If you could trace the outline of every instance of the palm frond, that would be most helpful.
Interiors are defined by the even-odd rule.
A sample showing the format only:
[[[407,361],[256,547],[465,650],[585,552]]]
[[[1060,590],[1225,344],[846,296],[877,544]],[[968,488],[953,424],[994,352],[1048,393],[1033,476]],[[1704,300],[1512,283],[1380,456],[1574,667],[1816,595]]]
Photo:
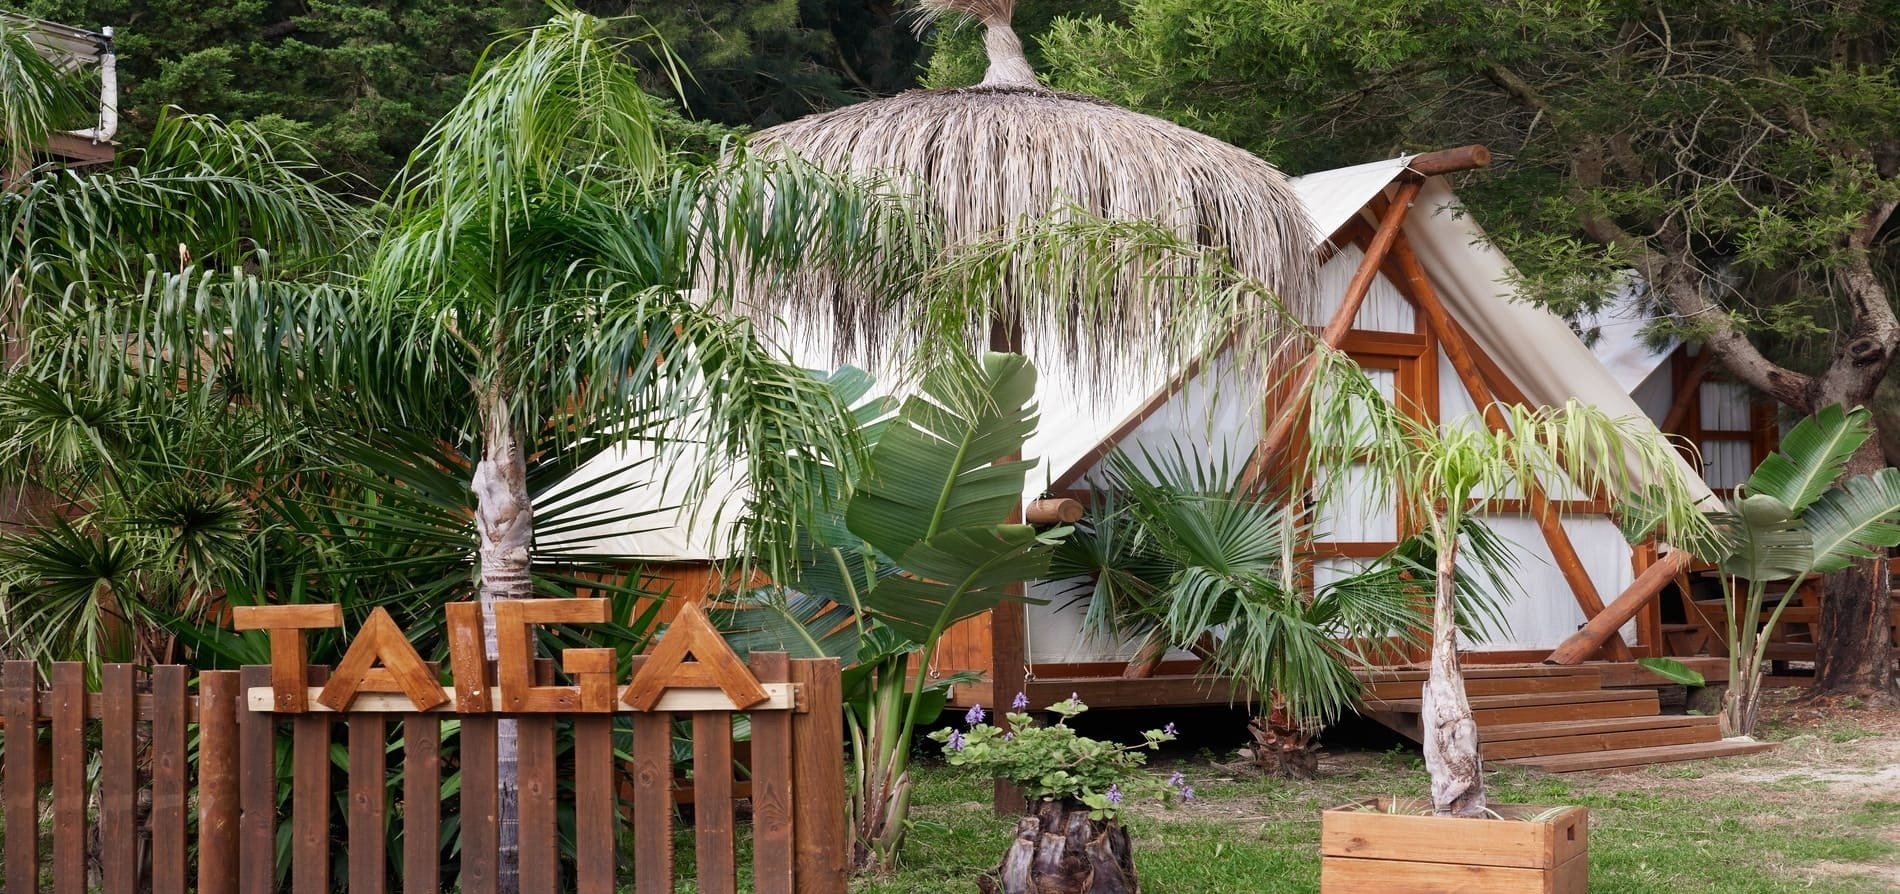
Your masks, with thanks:
[[[1864,407],[1846,411],[1839,405],[1831,405],[1802,420],[1784,436],[1778,450],[1767,457],[1753,472],[1742,487],[1747,494],[1771,496],[1797,514],[1806,511],[1844,473],[1852,456],[1872,435],[1871,412]]]

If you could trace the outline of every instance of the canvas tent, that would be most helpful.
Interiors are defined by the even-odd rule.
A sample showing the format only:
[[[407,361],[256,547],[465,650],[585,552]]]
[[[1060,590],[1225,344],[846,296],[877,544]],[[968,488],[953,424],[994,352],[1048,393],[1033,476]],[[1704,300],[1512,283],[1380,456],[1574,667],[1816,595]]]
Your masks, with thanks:
[[[1454,359],[1468,360],[1487,398],[1547,406],[1578,398],[1618,417],[1645,419],[1644,409],[1563,319],[1513,299],[1510,264],[1462,209],[1444,177],[1418,174],[1412,156],[1296,177],[1292,183],[1313,224],[1321,267],[1318,301],[1307,310],[1315,327],[1332,321],[1353,279],[1375,272],[1339,346],[1360,361],[1377,383],[1451,424],[1479,425],[1468,379]],[[1023,499],[1087,490],[1109,449],[1163,446],[1177,439],[1242,458],[1256,447],[1268,425],[1263,383],[1218,360],[1192,376],[1157,369],[1091,401],[1071,399],[1069,358],[1032,355],[1041,373],[1041,424],[1024,453],[1037,461]],[[1547,482],[1561,519],[1555,535],[1524,515],[1495,516],[1492,524],[1520,550],[1522,592],[1506,607],[1504,635],[1473,647],[1499,660],[1538,660],[1576,631],[1591,613],[1626,590],[1652,554],[1631,551],[1600,504]],[[704,509],[690,517],[670,509],[683,495],[683,481],[658,481],[618,497],[620,510],[649,512],[637,527],[566,535],[589,540],[584,548],[688,569],[724,557],[731,549],[718,508],[737,505],[744,488],[733,480],[716,482]],[[940,652],[939,670],[986,670],[1015,651],[1031,673],[1046,677],[1127,660],[1133,644],[1092,642],[1080,636],[1080,606],[1054,601],[1029,608],[1024,643],[990,643],[987,618],[975,618],[949,633]],[[1359,506],[1335,512],[1328,539],[1316,545],[1316,574],[1334,572],[1378,553],[1396,537],[1396,513],[1385,507]],[[1660,638],[1639,619],[1625,626],[1608,654],[1626,658],[1629,645],[1652,652]],[[795,333],[784,333],[787,349],[808,366],[825,366],[830,348]],[[602,455],[578,474],[598,478],[647,454],[638,446]],[[1377,223],[1405,196],[1413,196],[1389,245],[1379,244]],[[1441,306],[1455,332],[1439,333],[1427,311]],[[650,475],[645,464],[629,474]]]

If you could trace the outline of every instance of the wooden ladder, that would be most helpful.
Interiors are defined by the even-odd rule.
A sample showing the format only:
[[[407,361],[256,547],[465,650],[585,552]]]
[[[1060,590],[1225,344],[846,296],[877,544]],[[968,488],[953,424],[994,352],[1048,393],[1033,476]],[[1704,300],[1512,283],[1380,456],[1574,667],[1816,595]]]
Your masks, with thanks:
[[[1650,765],[1756,753],[1773,745],[1744,738],[1723,739],[1716,716],[1662,715],[1656,690],[1644,688],[1604,688],[1601,670],[1587,664],[1576,666],[1516,665],[1466,668],[1467,690],[1478,726],[1484,759],[1557,772],[1628,770]],[[1369,672],[1361,712],[1416,741],[1422,741],[1419,723],[1420,697],[1425,670],[1398,669]]]

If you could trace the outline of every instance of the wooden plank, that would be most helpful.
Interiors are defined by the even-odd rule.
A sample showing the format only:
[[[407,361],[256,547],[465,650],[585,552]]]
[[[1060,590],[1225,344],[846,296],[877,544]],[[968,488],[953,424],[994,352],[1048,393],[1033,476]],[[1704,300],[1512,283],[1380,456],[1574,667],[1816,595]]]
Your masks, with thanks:
[[[342,605],[334,603],[307,603],[274,605],[234,606],[230,608],[232,628],[239,631],[283,629],[322,629],[339,627],[343,624]]]
[[[615,870],[618,857],[616,834],[619,821],[615,801],[613,718],[606,716],[578,716],[573,720],[574,740],[574,760],[576,880],[577,894],[615,894]]]
[[[735,894],[737,888],[734,837],[732,742],[732,715],[722,712],[701,712],[693,715],[693,767],[695,851],[698,887],[701,894]]]
[[[152,894],[185,894],[187,887],[187,805],[188,801],[187,708],[187,668],[177,665],[162,665],[153,669],[152,680],[154,711],[151,732],[152,807],[150,816],[152,881]]]
[[[673,877],[671,715],[665,712],[635,713],[633,720],[633,739],[635,891],[639,894],[673,894]]]
[[[1653,700],[1656,693],[1644,690],[1586,690],[1588,691],[1516,693],[1470,697],[1469,701],[1474,710],[1521,707]],[[1369,702],[1368,706],[1379,710],[1416,711],[1420,709],[1419,699],[1394,699]]]
[[[241,709],[238,713],[238,794],[240,805],[238,840],[238,889],[245,892],[266,892],[275,890],[276,787],[277,779],[274,744],[276,723],[273,714]],[[240,670],[241,684],[247,689],[265,685],[270,681],[272,670],[270,666],[246,666]]]
[[[87,882],[87,809],[86,772],[90,749],[87,739],[85,666],[78,662],[58,662],[53,665],[51,700],[52,716],[53,861],[55,894],[85,894]]]
[[[461,848],[460,889],[467,894],[496,894],[498,878],[498,800],[496,754],[497,717],[490,715],[469,715],[463,718],[459,737],[462,783],[460,792]]]
[[[1589,753],[1552,755],[1512,760],[1513,764],[1535,767],[1552,773],[1615,769],[1758,753],[1774,747],[1774,743],[1740,739],[1726,739],[1708,743],[1662,746]]]
[[[1594,674],[1572,674],[1533,677],[1501,676],[1466,679],[1466,696],[1480,696],[1550,692],[1588,691],[1601,689],[1601,677]],[[1367,685],[1362,697],[1372,700],[1420,697],[1422,681],[1376,681]]]
[[[1322,858],[1321,889],[1330,892],[1383,892],[1397,890],[1392,886],[1395,879],[1404,879],[1403,890],[1409,894],[1531,894],[1545,891],[1549,870],[1525,868],[1352,858],[1327,856]]]
[[[794,890],[816,894],[841,894],[847,889],[849,844],[846,827],[845,783],[842,712],[835,710],[814,710],[792,716],[794,820],[797,883]],[[802,659],[791,662],[791,679],[802,687],[812,706],[841,704],[840,664],[837,659]]]
[[[0,699],[0,719],[4,719],[10,747],[5,749],[3,790],[4,816],[8,828],[17,830],[24,824],[25,831],[4,835],[5,881],[9,891],[35,891],[39,886],[38,786],[40,775],[36,720],[39,679],[35,663],[31,661],[6,661],[0,671],[0,686],[4,686],[4,695]]]
[[[1653,716],[1660,710],[1658,701],[1651,692],[1649,698],[1621,701],[1537,705],[1488,709],[1474,712],[1474,718],[1482,730],[1497,725],[1620,717]]]
[[[464,706],[461,710],[480,713],[491,710],[491,699],[484,640],[484,624],[479,602],[456,602],[445,604],[445,617],[447,625],[452,676],[456,689],[454,702]]]
[[[139,884],[139,834],[136,812],[138,789],[135,720],[133,700],[135,668],[128,664],[109,664],[100,667],[101,699],[104,712],[100,732],[100,805],[99,818],[103,889],[108,894],[134,894]]]
[[[292,728],[291,879],[293,894],[329,894],[331,887],[331,716],[319,713],[296,714],[290,722]]]
[[[720,689],[704,687],[666,689],[652,710],[674,713],[689,713],[703,711],[739,711],[738,702]],[[416,713],[416,704],[405,694],[359,692],[349,706],[348,713]],[[790,683],[759,684],[766,695],[765,699],[742,710],[785,710],[797,708],[799,703],[795,686]],[[532,704],[523,714],[546,713],[571,713],[580,709],[581,687],[536,686],[536,690],[562,689],[572,693],[569,707],[558,710]],[[273,710],[273,689],[268,686],[250,688],[246,694],[247,705],[253,710]],[[431,711],[439,714],[480,713],[460,710],[461,694],[455,690],[444,688],[445,701]],[[309,712],[335,712],[316,699],[323,687],[308,687]],[[637,709],[617,703],[615,713],[631,713]]]
[[[1482,756],[1488,760],[1501,760],[1549,755],[1610,751],[1661,746],[1713,742],[1721,739],[1721,730],[1714,724],[1702,724],[1533,738],[1501,742],[1491,740],[1487,733],[1482,745]]]
[[[754,888],[758,890],[795,890],[795,862],[792,717],[790,712],[776,712],[755,712],[750,715],[752,733],[750,766],[752,781]],[[786,653],[755,652],[749,656],[749,666],[761,681],[788,682],[790,667]]]
[[[551,715],[524,715],[519,718],[517,727],[519,768],[519,871],[522,892],[560,890],[558,852],[556,847],[557,817],[557,789],[555,769],[555,718]]]
[[[437,717],[425,714],[410,714],[403,718],[403,872],[402,890],[407,894],[436,894],[440,889],[441,758],[440,754],[441,722]]]
[[[1421,861],[1430,863],[1532,869],[1549,869],[1556,865],[1553,834],[1559,825],[1572,828],[1586,813],[1578,808],[1569,808],[1559,819],[1548,822],[1529,822],[1517,819],[1469,819],[1368,811],[1331,810],[1323,812],[1320,851],[1325,857],[1347,857],[1388,862]]]
[[[386,755],[387,733],[386,718],[379,714],[351,715],[348,722],[349,777],[348,788],[348,882],[350,894],[382,894],[386,890],[387,868],[386,835]]]
[[[238,844],[240,809],[238,793],[238,707],[240,687],[239,673],[228,671],[206,671],[199,674],[198,846],[197,890],[202,894],[236,894],[239,871]]]
[[[1486,746],[1496,743],[1587,734],[1681,727],[1719,727],[1719,717],[1699,715],[1660,715],[1648,717],[1605,718],[1554,724],[1543,723],[1493,726],[1484,730],[1484,742]]]

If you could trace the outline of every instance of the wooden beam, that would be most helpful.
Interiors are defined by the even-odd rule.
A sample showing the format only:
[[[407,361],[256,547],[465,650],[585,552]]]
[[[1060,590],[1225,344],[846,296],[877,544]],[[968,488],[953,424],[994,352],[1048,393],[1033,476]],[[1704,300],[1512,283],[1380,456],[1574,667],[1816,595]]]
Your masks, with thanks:
[[[1617,630],[1653,599],[1689,565],[1691,558],[1686,551],[1678,549],[1650,566],[1622,593],[1574,634],[1563,642],[1545,660],[1548,664],[1573,665],[1589,659],[1603,645],[1614,640]]]
[[[1083,504],[1077,500],[1067,498],[1038,499],[1029,503],[1024,512],[1024,520],[1030,524],[1040,526],[1062,524],[1072,524],[1080,520],[1084,514]]]
[[[1488,167],[1491,161],[1491,154],[1486,146],[1475,144],[1461,147],[1439,150],[1414,156],[1407,164],[1407,171],[1420,179]]]
[[[1706,348],[1691,360],[1691,364],[1678,383],[1672,397],[1669,409],[1659,428],[1665,434],[1675,434],[1680,432],[1690,413],[1699,400],[1699,390],[1708,373],[1714,353]]]
[[[1485,384],[1469,341],[1453,321],[1418,259],[1401,237],[1393,246],[1393,253],[1421,311],[1438,337],[1448,360],[1476,406],[1480,407],[1487,426],[1494,432],[1509,432],[1508,424]],[[1567,584],[1587,618],[1596,618],[1605,607],[1563,524],[1561,514],[1551,504],[1539,481],[1519,481],[1530,515],[1537,523]],[[1612,636],[1604,644],[1611,658],[1630,661],[1633,657],[1626,643],[1611,630]]]
[[[1392,246],[1397,242],[1405,216],[1422,187],[1422,182],[1402,183],[1395,197],[1386,209],[1360,264],[1327,326],[1321,331],[1320,340],[1327,349],[1337,349],[1346,337],[1367,294],[1379,275],[1381,265]],[[1304,407],[1295,399],[1279,408],[1270,427],[1250,458],[1242,478],[1243,487],[1251,491],[1264,479],[1267,467],[1278,460],[1304,417]],[[1318,358],[1314,355],[1302,365],[1287,393],[1296,396],[1305,392],[1317,370]]]

